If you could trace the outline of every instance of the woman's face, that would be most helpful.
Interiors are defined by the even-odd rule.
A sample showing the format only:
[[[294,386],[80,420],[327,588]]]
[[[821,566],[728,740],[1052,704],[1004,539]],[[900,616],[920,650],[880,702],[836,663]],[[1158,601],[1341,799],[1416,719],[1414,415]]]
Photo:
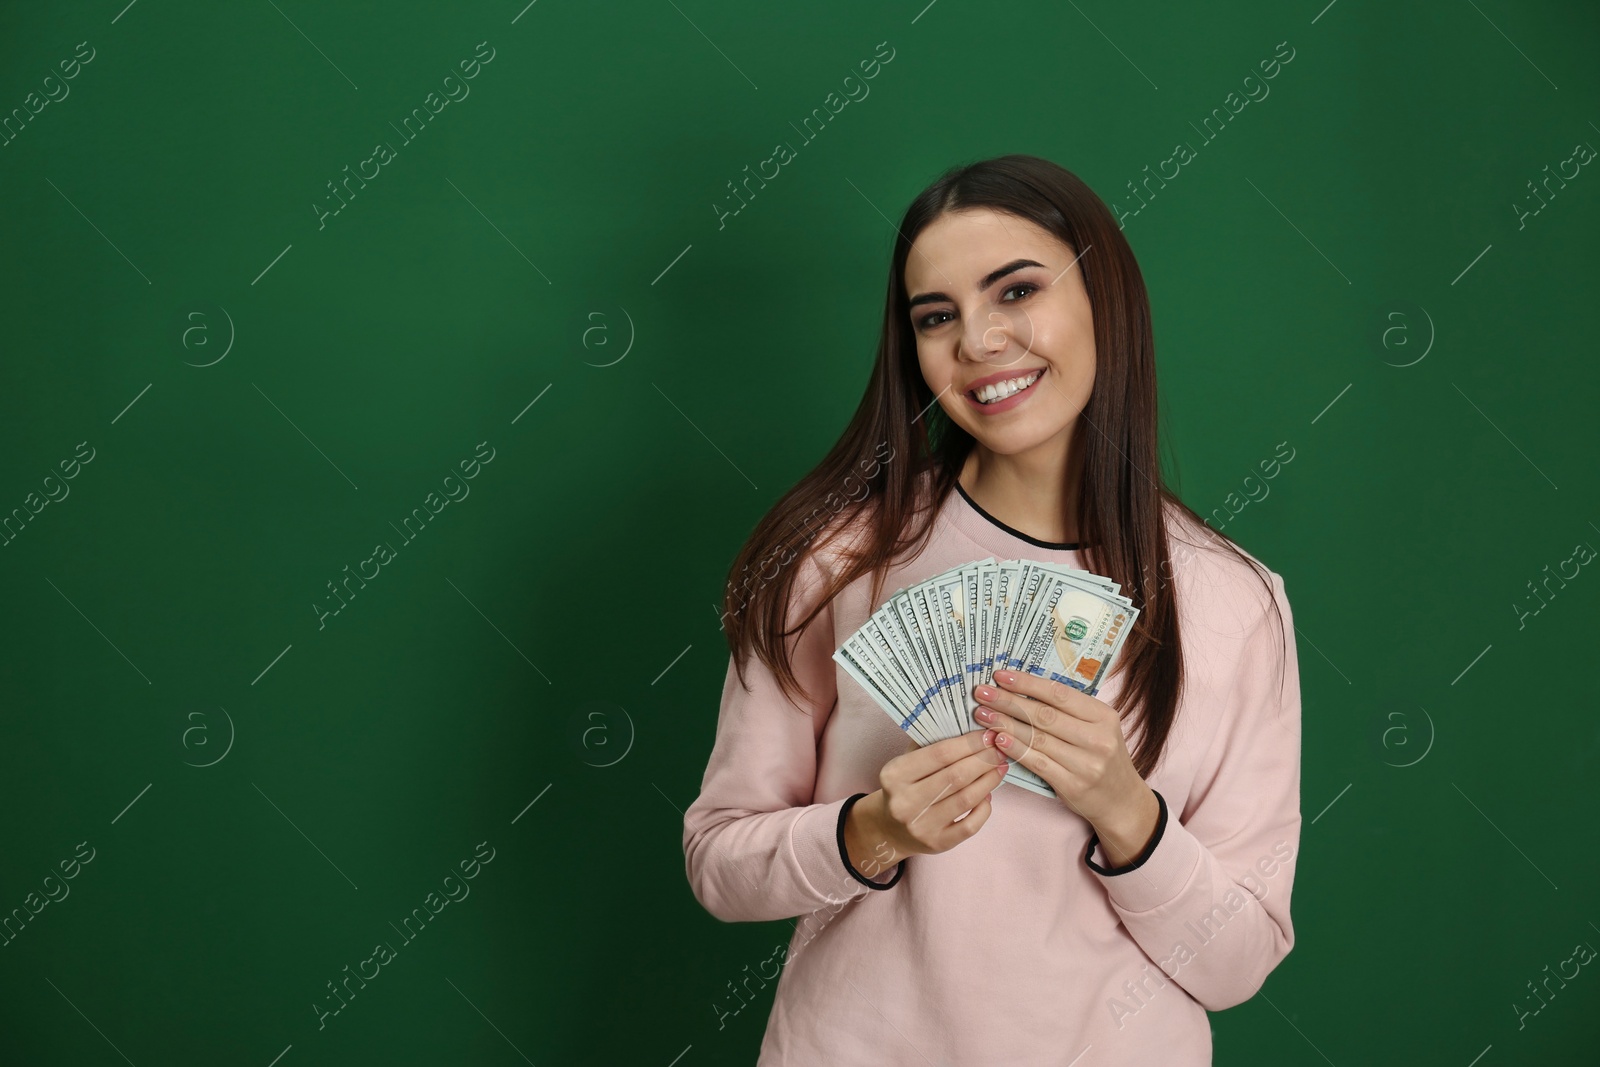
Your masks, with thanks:
[[[1016,216],[985,208],[946,213],[925,227],[914,242],[904,272],[912,329],[922,374],[946,413],[981,445],[996,453],[1012,455],[1043,447],[1066,449],[1078,417],[1092,391],[1096,362],[1091,310],[1075,251],[1043,228]]]

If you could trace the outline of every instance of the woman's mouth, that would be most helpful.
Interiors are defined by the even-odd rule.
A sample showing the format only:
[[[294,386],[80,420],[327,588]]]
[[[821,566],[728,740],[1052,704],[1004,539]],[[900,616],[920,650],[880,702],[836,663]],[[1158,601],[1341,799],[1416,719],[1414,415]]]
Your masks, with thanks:
[[[1032,393],[1048,368],[1038,367],[1010,379],[984,386],[975,391],[969,390],[962,394],[974,409],[985,414],[995,414],[1010,410],[1024,402]]]

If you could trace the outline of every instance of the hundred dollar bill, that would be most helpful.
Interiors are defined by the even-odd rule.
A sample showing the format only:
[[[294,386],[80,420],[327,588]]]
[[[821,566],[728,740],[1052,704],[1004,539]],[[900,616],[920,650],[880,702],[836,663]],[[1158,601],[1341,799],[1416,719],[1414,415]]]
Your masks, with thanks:
[[[971,716],[978,703],[973,692],[978,684],[992,685],[995,668],[1008,668],[1060,681],[1093,695],[1109,672],[1139,612],[1110,579],[1061,564],[988,558],[959,565],[912,585],[899,587],[833,655],[847,677],[856,682],[920,746],[984,727]],[[1041,795],[1054,796],[1053,790],[1036,774],[1013,762],[1004,780]]]
[[[926,647],[940,693],[942,709],[946,720],[953,724],[958,720],[959,710],[956,688],[960,681],[958,665],[954,663],[945,641],[942,625],[934,599],[934,584],[937,578],[920,584],[910,592],[914,621],[919,631],[919,639]]]
[[[968,715],[971,690],[974,684],[972,617],[976,587],[971,566],[965,566],[952,569],[932,582],[932,599],[938,610],[938,617],[944,628],[944,640],[957,677],[952,688],[958,726],[964,731],[970,728]]]
[[[916,714],[918,699],[912,696],[897,676],[897,672],[881,665],[872,654],[868,640],[864,634],[858,631],[833,656],[836,661],[920,746],[932,743],[936,738],[929,734]]]
[[[1059,681],[1093,694],[1127,632],[1129,610],[1106,598],[1103,589],[1098,595],[1072,583],[1058,581],[1047,585],[1036,594],[1032,612],[1017,646],[1025,651],[1013,659],[1011,669]],[[1006,779],[1040,794],[1054,797],[1055,792],[1042,778],[1016,763]],[[1088,650],[1106,650],[1103,658],[1087,655]]]
[[[880,616],[874,616],[855,633],[846,645],[862,668],[869,671],[884,691],[895,696],[899,702],[896,712],[897,723],[914,736],[925,736],[936,740],[934,732],[928,728],[932,721],[925,714],[930,695],[925,691],[920,672],[900,655],[884,628],[888,621]]]
[[[1063,582],[1051,590],[1031,624],[1031,631],[1024,640],[1025,652],[1017,668],[1023,672],[1063,683],[1092,694],[1097,690],[1128,630],[1131,610],[1115,602]]]
[[[897,621],[887,616],[875,616],[858,633],[869,643],[874,661],[879,664],[880,682],[901,682],[905,703],[897,716],[899,726],[916,736],[921,734],[935,741],[943,736],[937,725],[936,718],[928,712],[935,696],[925,679],[925,673],[905,648],[897,627]]]
[[[916,597],[922,591],[917,587],[911,587],[891,598],[890,604],[900,625],[902,641],[909,659],[914,660],[921,673],[921,679],[929,689],[931,697],[927,712],[937,726],[932,731],[941,736],[948,736],[951,728],[949,706],[945,683],[928,640],[917,621]]]

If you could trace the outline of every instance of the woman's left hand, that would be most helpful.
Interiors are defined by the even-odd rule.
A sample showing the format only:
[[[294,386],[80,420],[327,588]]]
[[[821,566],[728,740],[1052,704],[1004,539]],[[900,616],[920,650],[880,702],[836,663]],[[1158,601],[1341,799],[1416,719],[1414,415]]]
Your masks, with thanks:
[[[998,688],[980,685],[974,691],[980,705],[974,714],[978,722],[997,731],[1000,751],[1046,781],[1065,805],[1098,828],[1127,821],[1131,813],[1139,811],[1150,789],[1134,766],[1123,735],[1119,713],[1107,703],[1065,684],[1006,669],[993,672]]]

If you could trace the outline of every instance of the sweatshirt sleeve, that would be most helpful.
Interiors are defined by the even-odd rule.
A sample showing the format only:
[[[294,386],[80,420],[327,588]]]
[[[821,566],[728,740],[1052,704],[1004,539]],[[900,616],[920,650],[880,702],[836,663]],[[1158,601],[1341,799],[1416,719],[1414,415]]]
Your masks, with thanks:
[[[1249,1000],[1294,945],[1289,905],[1300,832],[1301,702],[1293,620],[1281,576],[1271,572],[1273,596],[1283,617],[1282,630],[1270,605],[1243,638],[1236,673],[1225,706],[1218,709],[1217,734],[1199,768],[1184,816],[1164,810],[1164,827],[1141,859],[1121,868],[1091,867],[1131,936],[1161,969],[1208,1010],[1219,1011]],[[1102,848],[1096,864],[1108,863]],[[1097,851],[1092,839],[1086,861]]]
[[[847,796],[821,803],[815,801],[818,743],[837,698],[833,612],[831,602],[801,634],[787,638],[791,665],[810,699],[802,703],[783,693],[773,672],[752,654],[746,664],[747,691],[740,683],[730,655],[713,746],[698,797],[685,812],[683,834],[687,878],[697,899],[710,914],[726,922],[774,920],[801,916],[875,891],[849,874],[840,852],[838,818]],[[810,611],[824,587],[825,574],[814,551],[804,558],[792,590],[786,628],[791,628]],[[873,875],[874,883],[888,883],[897,873],[893,866]]]

